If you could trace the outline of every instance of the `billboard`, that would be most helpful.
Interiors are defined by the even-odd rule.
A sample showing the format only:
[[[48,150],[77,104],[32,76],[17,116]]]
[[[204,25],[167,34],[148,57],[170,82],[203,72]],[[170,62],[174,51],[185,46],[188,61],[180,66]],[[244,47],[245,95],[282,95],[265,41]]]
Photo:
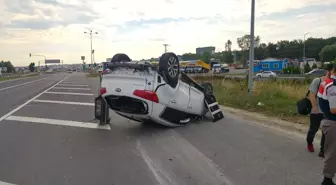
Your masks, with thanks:
[[[60,59],[47,59],[46,61],[45,59],[45,64],[60,64],[60,62],[61,64]]]

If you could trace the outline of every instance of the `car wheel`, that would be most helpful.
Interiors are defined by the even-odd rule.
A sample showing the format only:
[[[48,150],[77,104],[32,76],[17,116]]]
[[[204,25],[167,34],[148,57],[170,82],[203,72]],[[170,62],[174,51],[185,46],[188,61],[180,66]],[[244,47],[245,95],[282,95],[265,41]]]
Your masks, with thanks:
[[[259,78],[261,78],[261,75],[256,76]]]
[[[130,62],[131,60],[128,55],[127,55],[123,53],[117,53],[119,54],[116,54],[112,57],[111,61],[112,63],[119,62]]]
[[[213,87],[211,83],[205,82],[207,83],[203,83],[200,85],[204,87],[204,91],[205,95],[212,94],[213,94]]]
[[[273,78],[273,75],[268,76],[271,78]]]
[[[180,73],[179,66],[179,62],[178,58],[175,53],[170,52],[166,52],[168,53],[164,53],[160,58],[159,63],[159,72],[165,76],[167,81],[166,80],[167,84],[174,88],[176,87],[178,83],[179,73]]]

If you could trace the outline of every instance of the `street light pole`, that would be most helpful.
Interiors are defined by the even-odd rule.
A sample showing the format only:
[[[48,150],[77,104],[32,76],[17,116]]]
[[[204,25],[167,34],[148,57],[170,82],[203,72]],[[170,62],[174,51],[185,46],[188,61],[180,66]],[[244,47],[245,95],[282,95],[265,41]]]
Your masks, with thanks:
[[[35,56],[39,56],[44,57],[44,65],[46,61],[46,56],[44,55],[32,54],[30,53],[29,55],[30,57]],[[40,65],[40,61],[38,61],[39,73],[41,73]]]
[[[251,0],[251,17],[250,34],[250,45],[249,62],[249,67],[248,84],[248,91],[250,96],[252,95],[253,87],[253,75],[254,57],[254,30],[255,12],[255,0]]]
[[[90,38],[90,54],[91,58],[90,56],[91,60],[91,66],[93,63],[93,59],[92,54],[93,56],[92,43],[92,34],[98,34],[98,32],[94,32],[91,30],[88,32],[84,32],[85,34],[89,34]]]
[[[163,44],[163,45],[165,49],[166,50],[164,50],[166,54],[167,51],[167,46],[170,46],[167,44]]]
[[[305,46],[305,38],[308,33],[309,35],[309,32],[308,32],[304,34],[304,38],[303,45],[304,43],[303,56],[303,60],[305,63],[306,59],[305,61],[306,56],[305,55],[305,49],[306,51]]]

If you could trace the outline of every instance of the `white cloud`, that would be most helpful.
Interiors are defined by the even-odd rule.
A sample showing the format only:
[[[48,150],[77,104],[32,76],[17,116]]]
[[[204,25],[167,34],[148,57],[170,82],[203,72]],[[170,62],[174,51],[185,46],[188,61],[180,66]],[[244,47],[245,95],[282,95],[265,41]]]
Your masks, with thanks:
[[[90,45],[89,38],[83,32],[91,29],[100,33],[93,38],[93,45],[96,52],[96,62],[102,61],[118,52],[124,52],[134,59],[154,57],[161,55],[164,49],[162,43],[170,43],[169,50],[181,54],[185,52],[195,52],[195,47],[212,45],[222,49],[229,38],[233,43],[233,47],[237,49],[236,38],[249,33],[250,1],[242,0],[211,0],[203,1],[181,0],[144,0],[140,1],[128,0],[119,1],[97,0],[93,1],[81,0],[65,0],[61,1],[51,0],[0,0],[0,9],[5,9],[0,14],[0,43],[3,47],[0,51],[0,59],[11,60],[16,65],[27,65],[29,61],[28,53],[44,54],[49,58],[61,58],[67,63],[79,63],[81,54],[89,58]],[[294,16],[282,17],[278,15],[276,19],[256,19],[256,35],[260,35],[263,42],[272,42],[283,39],[300,39],[307,30],[311,32],[309,36],[322,37],[334,36],[335,32],[336,19],[331,19],[336,16],[336,12],[322,12],[316,13],[301,13]],[[280,1],[270,0],[261,0],[256,3],[257,18],[263,15],[270,15],[277,12],[284,12],[289,9],[306,7],[311,5],[324,4],[335,6],[336,0],[328,0],[321,2],[314,0],[284,0]],[[21,28],[21,27],[31,27],[33,29]],[[9,26],[11,20],[13,25]]]

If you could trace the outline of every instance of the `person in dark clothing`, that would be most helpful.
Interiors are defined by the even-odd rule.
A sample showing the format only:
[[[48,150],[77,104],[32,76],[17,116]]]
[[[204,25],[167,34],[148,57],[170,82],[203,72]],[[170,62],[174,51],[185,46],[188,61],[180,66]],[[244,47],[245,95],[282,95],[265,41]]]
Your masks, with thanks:
[[[318,131],[320,127],[321,122],[324,117],[324,116],[318,104],[317,94],[319,89],[320,84],[326,79],[329,78],[331,69],[332,69],[332,66],[328,65],[325,76],[324,76],[320,78],[315,78],[311,83],[309,89],[310,93],[309,94],[309,98],[311,102],[312,106],[312,110],[310,114],[310,124],[306,139],[307,143],[307,148],[309,152],[314,152],[314,147],[313,143],[315,136]],[[323,133],[322,132],[322,136],[320,144],[320,151],[318,155],[318,156],[323,158],[324,156],[324,147],[325,137]]]

